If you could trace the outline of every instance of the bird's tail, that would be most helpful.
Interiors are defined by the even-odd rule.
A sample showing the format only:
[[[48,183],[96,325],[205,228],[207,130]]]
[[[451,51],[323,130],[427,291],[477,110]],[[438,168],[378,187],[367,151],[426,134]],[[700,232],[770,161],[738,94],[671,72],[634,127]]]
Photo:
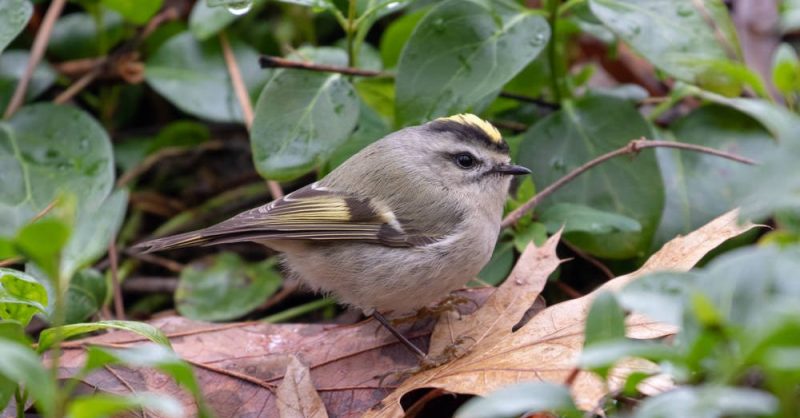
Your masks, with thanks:
[[[217,237],[205,235],[203,230],[194,231],[170,236],[151,240],[139,243],[133,246],[132,250],[141,253],[148,253],[158,251],[168,250],[194,246],[198,246],[211,243]]]

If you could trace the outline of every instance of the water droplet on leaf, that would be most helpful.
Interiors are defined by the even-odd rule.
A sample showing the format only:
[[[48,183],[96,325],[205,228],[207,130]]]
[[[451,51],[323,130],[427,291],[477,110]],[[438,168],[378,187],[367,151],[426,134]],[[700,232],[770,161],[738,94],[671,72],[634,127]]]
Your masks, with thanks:
[[[250,11],[253,5],[253,0],[243,0],[227,4],[227,8],[230,13],[238,16],[243,15]]]

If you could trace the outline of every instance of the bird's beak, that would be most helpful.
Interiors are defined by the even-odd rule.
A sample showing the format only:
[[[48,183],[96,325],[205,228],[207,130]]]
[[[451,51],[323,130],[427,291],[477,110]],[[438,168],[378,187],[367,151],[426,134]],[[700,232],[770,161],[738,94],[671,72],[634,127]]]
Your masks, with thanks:
[[[507,164],[501,164],[493,167],[491,171],[497,173],[508,175],[522,175],[531,174],[531,170],[525,167],[517,165]]]

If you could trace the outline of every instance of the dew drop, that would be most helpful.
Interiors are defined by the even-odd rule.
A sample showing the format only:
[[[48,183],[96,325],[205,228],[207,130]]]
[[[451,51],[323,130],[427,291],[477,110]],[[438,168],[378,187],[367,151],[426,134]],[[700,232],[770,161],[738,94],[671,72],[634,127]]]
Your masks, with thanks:
[[[385,6],[386,10],[391,10],[396,8],[400,6],[401,3],[399,1],[395,1],[389,3]]]
[[[243,0],[227,4],[227,9],[231,14],[239,16],[245,14],[251,10],[253,5],[253,0]]]
[[[545,35],[542,33],[538,33],[532,37],[529,43],[533,46],[539,46],[543,44],[545,40]]]

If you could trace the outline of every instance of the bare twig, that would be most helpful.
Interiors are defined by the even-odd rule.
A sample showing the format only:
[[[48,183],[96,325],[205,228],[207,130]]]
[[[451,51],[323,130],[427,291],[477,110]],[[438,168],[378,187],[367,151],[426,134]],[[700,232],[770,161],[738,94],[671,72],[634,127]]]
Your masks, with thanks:
[[[124,281],[122,287],[126,292],[142,294],[154,294],[161,293],[170,294],[176,291],[178,284],[178,278],[174,277],[132,277]]]
[[[225,61],[235,93],[241,107],[246,127],[249,132],[251,130],[254,118],[254,114],[251,100],[234,54],[227,37],[224,31],[221,31],[219,35],[221,45]],[[278,182],[268,179],[267,183],[270,193],[275,200],[283,197],[284,193]]]
[[[195,147],[169,147],[163,148],[156,152],[146,157],[142,162],[128,170],[120,176],[117,182],[117,187],[122,187],[126,185],[133,179],[146,172],[157,163],[165,158],[177,156],[191,152],[223,149],[224,143],[218,140],[213,140],[201,144]]]
[[[180,273],[185,266],[183,264],[170,259],[152,254],[144,254],[131,251],[124,252],[131,257],[152,264],[157,265],[175,273]]]
[[[121,288],[118,273],[118,255],[115,241],[117,237],[113,237],[109,244],[108,252],[111,274],[111,279],[113,290],[113,295],[114,311],[116,319],[123,320],[125,319],[124,307]]]
[[[607,279],[612,279],[616,277],[612,271],[606,266],[601,262],[595,258],[581,250],[577,247],[569,243],[565,240],[562,240],[562,243],[566,246],[572,251],[579,257],[585,260],[594,266],[599,270],[605,275]]]
[[[522,205],[510,213],[502,220],[501,227],[506,228],[515,224],[523,215],[534,208],[544,199],[574,179],[590,169],[606,161],[622,155],[634,155],[643,149],[652,148],[674,148],[709,154],[741,163],[751,165],[757,164],[754,160],[734,154],[707,147],[685,143],[642,138],[630,141],[627,145],[598,157],[582,165],[548,186]]]
[[[25,258],[19,257],[11,257],[13,258],[3,259],[5,260],[0,260],[0,267],[5,267],[23,262]]]
[[[507,92],[501,92],[499,97],[507,98],[523,102],[535,104],[541,107],[553,110],[557,110],[561,108],[560,104],[547,101],[539,98],[531,97],[519,94]]]
[[[102,65],[97,65],[88,72],[86,73],[76,81],[71,84],[67,89],[59,94],[53,101],[55,104],[63,104],[69,101],[99,76],[102,71]]]
[[[55,23],[63,10],[66,0],[53,0],[46,13],[42,23],[37,33],[31,49],[31,53],[24,72],[4,113],[4,118],[9,118],[22,106],[28,87],[34,71],[44,54]]]
[[[379,71],[360,69],[359,68],[335,66],[303,61],[296,61],[274,56],[261,56],[259,60],[261,68],[288,68],[320,72],[328,72],[348,75],[370,77],[393,77],[393,74]]]

